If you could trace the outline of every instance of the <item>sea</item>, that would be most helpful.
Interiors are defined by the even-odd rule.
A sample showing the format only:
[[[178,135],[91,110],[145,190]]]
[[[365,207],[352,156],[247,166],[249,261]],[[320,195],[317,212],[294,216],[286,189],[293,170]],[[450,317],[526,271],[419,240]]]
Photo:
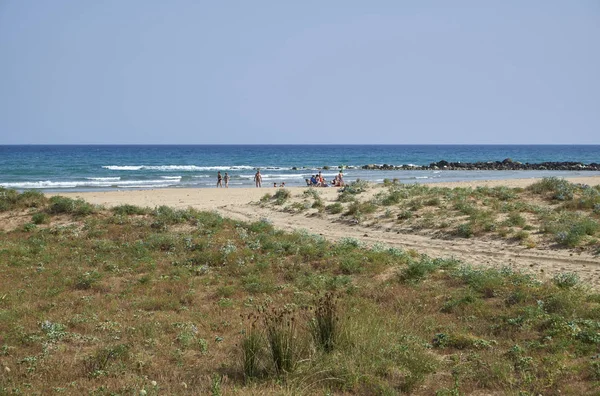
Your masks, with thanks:
[[[263,179],[263,187],[281,186],[306,186],[305,180],[320,171],[329,181],[342,169],[346,183],[358,179],[379,183],[386,179],[397,179],[403,183],[428,183],[458,181],[553,177],[600,176],[598,171],[523,171],[413,170],[361,170],[362,165],[425,165],[442,160],[457,162],[501,161],[507,158],[524,163],[575,161],[587,164],[600,161],[600,145],[0,145],[0,186],[21,191],[34,189],[46,192],[65,192],[176,188],[216,188],[217,171],[230,174],[230,188],[254,186],[253,179],[256,170],[260,169]]]

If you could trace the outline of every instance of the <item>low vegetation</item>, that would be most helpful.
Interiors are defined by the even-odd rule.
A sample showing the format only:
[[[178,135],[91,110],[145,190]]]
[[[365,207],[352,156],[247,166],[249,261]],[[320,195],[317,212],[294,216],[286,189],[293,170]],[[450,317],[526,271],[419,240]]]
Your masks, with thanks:
[[[318,213],[332,215],[340,221],[397,231],[401,233],[419,233],[440,238],[498,238],[530,248],[541,247],[575,249],[596,254],[600,251],[600,186],[591,187],[586,185],[574,184],[559,178],[545,178],[525,189],[502,187],[452,188],[433,187],[416,184],[407,184],[386,180],[383,187],[378,192],[369,194],[370,186],[363,181],[356,181],[341,189],[335,202],[328,203],[319,198]],[[302,204],[299,211],[311,215],[311,204]],[[297,207],[299,203],[288,197],[288,207]],[[313,193],[313,188],[302,193],[304,198]]]
[[[121,206],[110,210],[67,198],[51,199],[3,190],[0,196],[3,215],[25,216],[35,227],[18,226],[0,233],[0,394],[270,394],[274,395],[353,394],[415,394],[430,395],[489,394],[594,394],[600,392],[600,295],[585,288],[574,273],[562,273],[546,283],[509,269],[487,269],[468,266],[455,259],[436,258],[379,245],[368,247],[349,237],[334,244],[306,232],[286,233],[275,230],[267,220],[250,223],[228,220],[214,213],[158,207],[153,209]],[[421,209],[455,204],[453,194],[463,195],[465,205],[458,208],[482,220],[494,217],[470,199],[474,193],[491,203],[518,205],[511,196],[530,192],[554,200],[552,192],[497,190],[436,193],[439,203],[422,186],[419,195],[395,185],[393,192],[404,196],[394,206],[419,198]],[[508,223],[522,224],[521,218],[506,216]],[[301,197],[314,202],[319,197]]]

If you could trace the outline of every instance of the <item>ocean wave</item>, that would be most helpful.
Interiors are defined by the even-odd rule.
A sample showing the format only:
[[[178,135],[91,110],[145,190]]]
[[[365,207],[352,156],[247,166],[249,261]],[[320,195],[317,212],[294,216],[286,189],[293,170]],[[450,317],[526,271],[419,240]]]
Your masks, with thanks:
[[[85,179],[89,180],[98,181],[117,181],[121,179],[121,177],[88,177]]]
[[[301,174],[261,174],[263,180],[268,179],[274,180],[274,179],[278,180],[285,179],[303,179],[306,177]],[[248,179],[253,180],[254,178],[254,174],[250,175],[242,175],[244,174],[238,176],[242,179]]]
[[[173,171],[217,171],[240,170],[245,170],[254,169],[254,167],[246,165],[242,165],[236,166],[232,165],[228,166],[207,166],[185,165],[122,165],[106,165],[101,168],[112,170],[134,171],[141,170]]]
[[[162,180],[133,180],[123,181],[119,180],[115,181],[110,180],[102,181],[48,181],[26,182],[20,182],[0,183],[0,186],[7,188],[28,189],[68,188],[87,187],[154,187],[175,185],[173,183],[179,183],[179,180],[172,180],[168,181]]]
[[[140,170],[144,167],[142,166],[122,166],[111,165],[107,166],[102,166],[102,168],[112,170]]]
[[[171,180],[181,180],[182,178],[182,176],[161,176],[162,179]]]

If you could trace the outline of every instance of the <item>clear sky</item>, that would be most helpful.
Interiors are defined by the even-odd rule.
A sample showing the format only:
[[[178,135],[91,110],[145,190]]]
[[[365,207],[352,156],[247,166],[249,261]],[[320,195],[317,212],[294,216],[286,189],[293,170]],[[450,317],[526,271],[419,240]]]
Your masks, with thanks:
[[[0,144],[305,144],[310,143],[391,144],[600,144],[600,0],[514,1],[329,1],[67,0],[0,0]]]

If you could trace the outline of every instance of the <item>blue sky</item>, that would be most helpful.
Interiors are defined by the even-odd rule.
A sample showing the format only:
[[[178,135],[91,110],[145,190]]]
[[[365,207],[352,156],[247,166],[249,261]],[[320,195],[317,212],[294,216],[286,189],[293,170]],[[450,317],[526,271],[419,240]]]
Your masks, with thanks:
[[[389,144],[600,144],[600,1],[260,1],[56,0],[50,1],[2,0],[0,4],[0,144],[305,144],[310,143]]]

